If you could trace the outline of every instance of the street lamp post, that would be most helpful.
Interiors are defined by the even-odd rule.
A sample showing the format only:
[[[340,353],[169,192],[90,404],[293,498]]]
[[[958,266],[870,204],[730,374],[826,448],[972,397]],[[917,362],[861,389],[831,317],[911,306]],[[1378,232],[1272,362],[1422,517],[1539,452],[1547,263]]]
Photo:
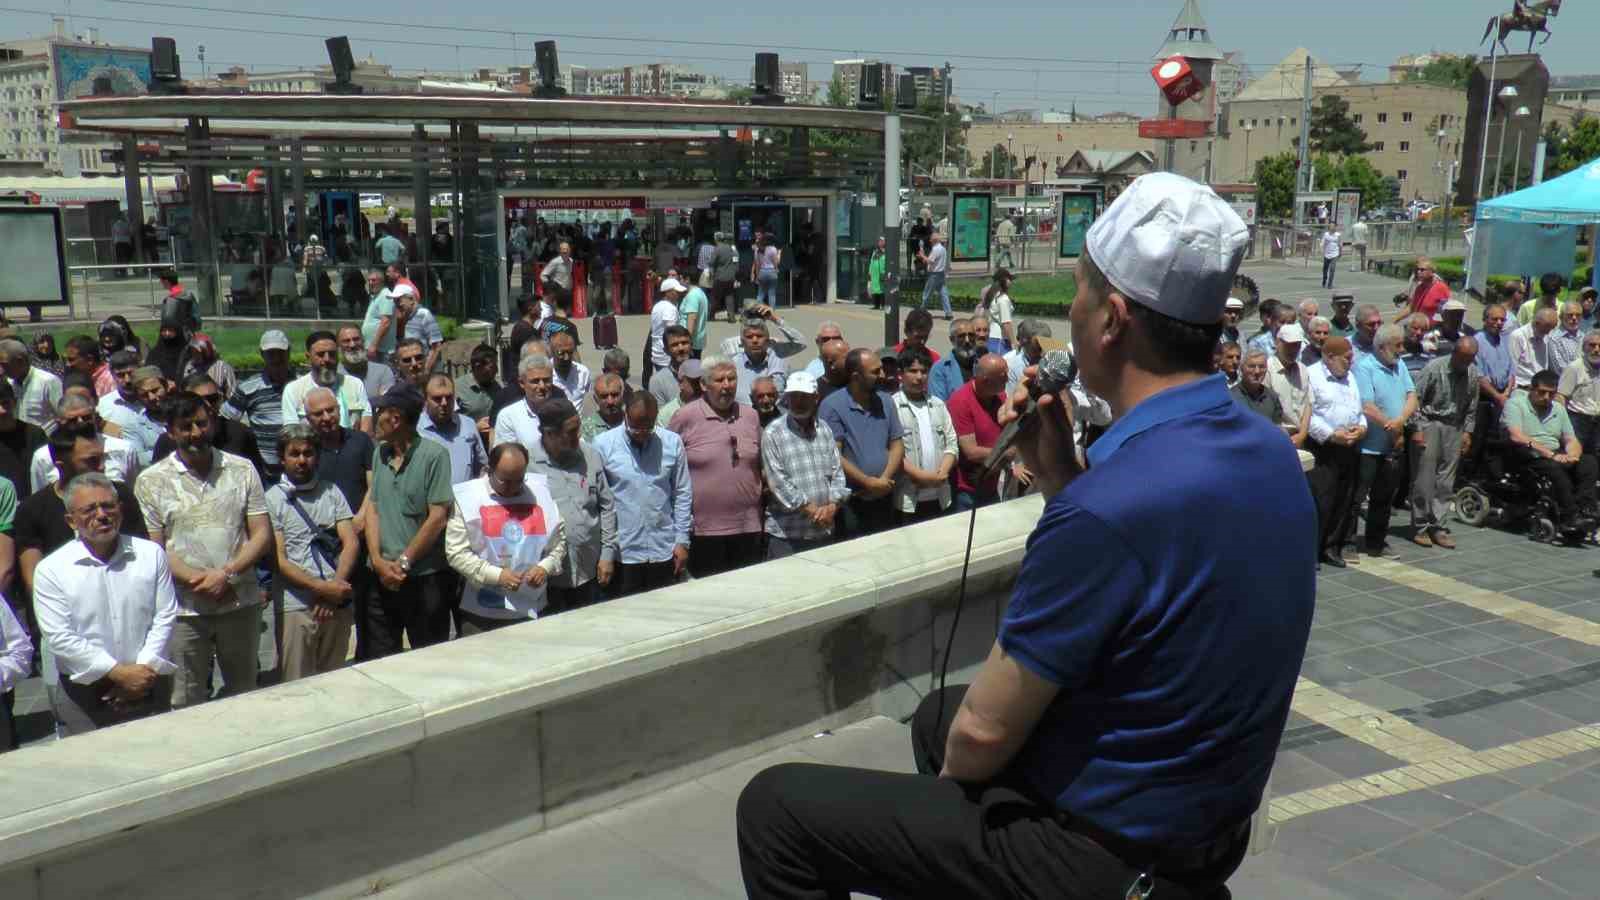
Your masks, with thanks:
[[[1495,166],[1496,170],[1493,186],[1492,195],[1497,197],[1499,193],[1501,171],[1503,167],[1503,153],[1507,126],[1511,117],[1509,109],[1504,109],[1501,114],[1502,124],[1501,135],[1498,143]],[[1502,107],[1508,107],[1510,102],[1518,97],[1518,91],[1515,85],[1507,85],[1499,91],[1498,96],[1503,102]]]
[[[1251,165],[1250,152],[1249,148],[1251,135],[1254,129],[1253,124],[1246,124],[1242,126],[1245,133],[1246,140],[1245,147],[1245,156],[1243,172],[1241,176],[1241,181],[1247,181],[1251,174]]]
[[[1514,169],[1511,189],[1514,193],[1518,188],[1520,173],[1520,159],[1523,147],[1524,127],[1519,123],[1519,130],[1516,153],[1514,157]],[[1513,114],[1513,118],[1524,119],[1532,114],[1527,106],[1519,106]]]
[[[943,102],[941,110],[941,167],[946,166],[947,144],[947,131],[949,111],[949,86],[951,65],[947,60],[943,67]]]

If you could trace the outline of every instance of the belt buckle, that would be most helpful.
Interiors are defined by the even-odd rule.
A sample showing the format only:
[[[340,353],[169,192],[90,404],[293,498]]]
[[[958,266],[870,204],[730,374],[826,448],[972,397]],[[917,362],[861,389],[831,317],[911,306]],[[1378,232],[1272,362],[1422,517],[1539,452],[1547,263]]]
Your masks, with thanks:
[[[1147,900],[1153,893],[1155,885],[1153,877],[1146,871],[1141,871],[1129,887],[1124,896],[1124,900]]]

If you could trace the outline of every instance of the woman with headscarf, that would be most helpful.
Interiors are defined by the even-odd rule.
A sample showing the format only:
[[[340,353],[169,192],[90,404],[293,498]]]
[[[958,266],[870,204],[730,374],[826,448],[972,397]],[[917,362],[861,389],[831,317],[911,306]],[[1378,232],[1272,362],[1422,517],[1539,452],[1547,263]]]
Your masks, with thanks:
[[[167,381],[176,384],[181,380],[183,357],[187,349],[187,343],[183,326],[175,317],[164,317],[160,325],[157,342],[151,349],[146,361],[147,365],[158,368]]]
[[[128,320],[120,314],[108,316],[101,324],[99,332],[104,357],[109,358],[110,354],[121,349],[129,349],[137,353],[141,361],[145,358],[145,347],[135,334]]]
[[[53,335],[49,333],[41,333],[35,336],[30,351],[30,365],[60,376],[64,374],[65,368],[64,362],[57,351],[55,340]]]
[[[190,339],[185,350],[180,367],[180,377],[176,380],[181,388],[184,382],[192,375],[201,374],[207,375],[218,385],[221,397],[228,398],[232,396],[238,383],[237,375],[231,365],[219,357],[212,339],[204,333],[196,333]]]

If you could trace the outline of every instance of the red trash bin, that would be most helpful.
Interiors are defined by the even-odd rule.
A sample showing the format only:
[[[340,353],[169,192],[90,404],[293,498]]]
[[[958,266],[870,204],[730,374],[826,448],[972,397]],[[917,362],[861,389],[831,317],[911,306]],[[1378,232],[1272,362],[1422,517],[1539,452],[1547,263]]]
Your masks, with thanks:
[[[587,302],[587,269],[585,263],[581,261],[574,261],[572,268],[572,296],[569,313],[570,318],[576,319],[588,317]]]

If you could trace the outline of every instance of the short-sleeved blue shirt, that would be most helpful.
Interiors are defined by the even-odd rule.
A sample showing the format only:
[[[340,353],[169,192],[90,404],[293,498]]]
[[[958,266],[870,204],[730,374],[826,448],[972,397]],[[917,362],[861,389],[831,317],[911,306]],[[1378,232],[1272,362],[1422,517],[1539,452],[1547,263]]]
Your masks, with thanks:
[[[1398,415],[1404,407],[1406,395],[1415,390],[1411,373],[1407,365],[1398,360],[1392,367],[1384,365],[1374,353],[1362,357],[1353,367],[1362,404],[1373,403],[1387,415],[1391,417]],[[1386,455],[1395,449],[1393,435],[1368,420],[1368,430],[1360,445],[1363,455]]]
[[[1247,818],[1258,806],[1281,738],[1309,634],[1315,595],[1317,513],[1296,453],[1279,428],[1231,401],[1222,375],[1215,375],[1153,395],[1121,417],[1089,450],[1090,469],[1050,500],[1029,542],[999,640],[1007,655],[1062,689],[1013,764],[1033,789],[1068,813],[1135,842],[1171,849],[1200,845]]]
[[[856,403],[847,388],[831,392],[820,404],[819,415],[843,445],[842,455],[866,475],[876,477],[886,468],[890,441],[903,437],[902,428],[891,394],[875,391],[866,408]]]

